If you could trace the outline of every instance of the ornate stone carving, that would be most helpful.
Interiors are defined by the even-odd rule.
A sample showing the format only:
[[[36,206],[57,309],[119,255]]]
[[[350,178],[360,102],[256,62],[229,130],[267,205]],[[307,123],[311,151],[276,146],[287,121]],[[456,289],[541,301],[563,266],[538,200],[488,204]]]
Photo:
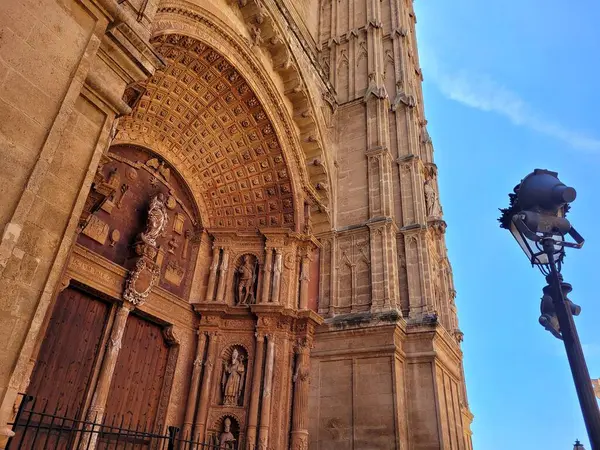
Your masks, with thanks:
[[[300,436],[296,441],[293,446],[292,450],[308,450],[308,440],[306,436]]]
[[[241,402],[241,395],[243,390],[245,378],[245,369],[243,358],[234,347],[230,362],[225,362],[224,364],[221,382],[223,393],[223,404],[226,406],[238,406]]]
[[[186,271],[181,267],[174,261],[169,261],[166,268],[164,278],[166,281],[177,286],[180,286],[183,280],[184,275]]]
[[[137,256],[134,269],[128,275],[123,296],[124,300],[130,302],[134,305],[139,305],[143,303],[156,283],[160,272],[160,265],[155,263],[159,252],[158,252],[156,240],[162,236],[167,225],[168,217],[165,204],[164,194],[160,193],[151,198],[146,227],[145,231],[139,235],[140,241],[136,243],[135,248]]]
[[[83,234],[89,237],[95,241],[103,245],[105,244],[109,233],[109,225],[95,215],[91,215],[84,229],[83,230]]]
[[[169,182],[170,178],[170,170],[163,161],[160,161],[156,158],[152,158],[146,162],[146,166],[152,169],[155,175],[161,175],[165,181]]]
[[[140,239],[145,243],[153,247],[157,247],[156,239],[162,236],[166,228],[168,221],[168,215],[165,203],[165,198],[164,194],[160,193],[153,197],[150,203],[146,228],[144,232],[140,234]]]
[[[247,254],[242,257],[242,263],[236,271],[237,277],[236,289],[237,299],[237,305],[247,305],[255,303],[256,299],[255,297],[256,285],[256,259],[251,255]]]
[[[126,285],[123,297],[123,299],[137,306],[141,305],[147,298],[150,292],[156,283],[159,273],[158,266],[152,263],[145,257],[141,257],[136,262],[135,268],[130,273],[126,281]]]
[[[122,184],[120,190],[121,194],[119,199],[116,204],[117,208],[120,209],[121,209],[123,205],[122,203],[126,195],[130,188],[131,187],[127,184]]]
[[[235,444],[236,440],[234,436],[230,431],[231,425],[231,419],[227,416],[224,421],[223,427],[223,431],[220,436],[219,441],[219,448],[224,449],[231,449],[231,450],[235,449]]]
[[[113,247],[117,244],[116,243],[120,240],[120,231],[117,229],[113,229],[113,230],[110,235],[110,246]]]
[[[290,177],[279,178],[278,174],[287,168],[288,161],[283,156],[283,149],[278,140],[279,132],[243,77],[216,51],[194,39],[175,34],[157,37],[154,41],[158,50],[168,63],[167,68],[158,71],[147,81],[147,89],[135,108],[134,114],[123,118],[119,126],[119,141],[153,146],[157,152],[164,154],[179,172],[187,174],[187,180],[200,203],[211,228],[243,228],[255,230],[257,226],[270,226],[282,224],[293,228],[294,208]],[[152,158],[143,167],[163,181],[169,169],[157,158]],[[269,198],[270,204],[265,204],[265,189],[275,188],[275,195]],[[190,152],[185,158],[173,149],[185,147]],[[178,74],[182,74],[180,84],[172,84]],[[172,111],[178,104],[182,111]]]
[[[424,191],[427,214],[428,217],[439,217],[442,213],[437,192],[433,186],[432,179],[430,178],[425,181],[424,186]]]

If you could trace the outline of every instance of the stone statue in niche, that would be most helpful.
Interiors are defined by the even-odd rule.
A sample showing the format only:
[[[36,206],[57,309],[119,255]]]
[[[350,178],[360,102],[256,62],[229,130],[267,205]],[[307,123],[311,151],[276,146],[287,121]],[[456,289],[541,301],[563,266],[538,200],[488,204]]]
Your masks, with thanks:
[[[255,264],[251,255],[244,255],[242,263],[236,272],[238,276],[237,281],[237,305],[248,305],[255,302],[255,285],[256,281]]]
[[[242,357],[236,348],[232,351],[231,362],[224,362],[223,371],[221,382],[223,393],[223,404],[226,406],[239,406],[245,378],[245,368]]]
[[[432,179],[430,178],[425,181],[424,186],[424,191],[426,207],[428,217],[439,217],[442,213],[437,193],[432,184]]]
[[[224,421],[223,431],[220,436],[219,441],[219,449],[226,449],[231,450],[235,449],[235,444],[236,440],[234,436],[230,431],[231,427],[231,418],[226,417]]]
[[[157,245],[156,240],[162,236],[166,228],[168,220],[168,216],[166,207],[164,194],[160,193],[152,198],[149,209],[146,229],[140,236],[141,240],[145,243],[154,247]]]

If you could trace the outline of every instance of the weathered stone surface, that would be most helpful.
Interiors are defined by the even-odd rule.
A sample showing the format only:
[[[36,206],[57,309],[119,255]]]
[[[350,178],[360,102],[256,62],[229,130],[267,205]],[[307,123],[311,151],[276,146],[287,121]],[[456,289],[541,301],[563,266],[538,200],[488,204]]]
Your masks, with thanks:
[[[131,313],[161,325],[168,354],[156,415],[166,423],[179,426],[192,436],[229,446],[234,440],[249,449],[389,449],[394,448],[472,450],[469,411],[465,388],[451,268],[447,256],[432,145],[426,128],[415,34],[415,18],[411,0],[274,1],[270,0],[187,2],[176,0],[15,0],[0,3],[0,340],[0,449],[11,432],[9,428],[18,391],[27,391],[58,294],[68,286],[76,286],[114,305],[100,348],[92,373],[94,383],[86,393],[85,414],[104,413],[121,341]],[[169,220],[150,244],[139,237],[148,225],[146,205],[160,192]],[[148,288],[148,295],[131,303],[130,284]],[[109,175],[118,164],[119,178]]]

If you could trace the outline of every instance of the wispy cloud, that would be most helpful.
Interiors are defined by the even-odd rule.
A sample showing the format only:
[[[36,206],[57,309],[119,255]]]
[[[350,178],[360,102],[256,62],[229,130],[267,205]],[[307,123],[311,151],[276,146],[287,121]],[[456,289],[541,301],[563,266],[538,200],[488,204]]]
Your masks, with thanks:
[[[600,152],[600,140],[571,129],[544,117],[536,109],[517,94],[485,74],[479,74],[464,70],[454,71],[442,70],[435,59],[428,58],[425,67],[426,73],[434,82],[442,93],[448,98],[468,106],[482,111],[495,113],[504,116],[515,125],[525,127],[544,135],[560,140],[577,149],[596,152]]]

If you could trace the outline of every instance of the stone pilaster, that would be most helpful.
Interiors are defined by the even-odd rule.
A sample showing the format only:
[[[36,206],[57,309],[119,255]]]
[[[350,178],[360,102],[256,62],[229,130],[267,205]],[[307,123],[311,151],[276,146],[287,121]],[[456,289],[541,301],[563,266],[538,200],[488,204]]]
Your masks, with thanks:
[[[265,450],[268,448],[270,423],[271,419],[271,411],[273,380],[275,353],[275,337],[272,335],[267,335],[267,347],[266,362],[264,378],[264,385],[262,393],[262,398],[260,420],[258,439],[258,450]]]
[[[202,384],[194,429],[194,441],[204,442],[204,440],[206,429],[206,423],[208,412],[208,408],[212,390],[212,379],[217,356],[217,345],[219,336],[217,332],[208,332],[208,347],[205,365],[204,376],[202,380]]]
[[[261,386],[264,355],[264,342],[265,338],[263,334],[257,331],[256,338],[256,351],[252,379],[252,388],[248,416],[248,425],[246,439],[247,443],[246,450],[254,450],[256,446],[258,415],[261,392]]]
[[[206,294],[206,302],[214,301],[215,297],[215,287],[220,256],[221,249],[217,247],[213,249],[213,257],[211,265],[209,271],[209,276]]]
[[[294,389],[292,419],[291,448],[301,450],[308,450],[308,407],[309,385],[310,369],[309,371],[310,360],[310,342],[306,339],[300,339],[295,350],[297,356],[295,373],[293,377]]]
[[[396,239],[397,228],[395,222],[389,219],[370,223],[369,224],[371,259],[372,301],[371,310],[374,312],[390,309],[399,309],[398,263]]]
[[[272,293],[270,301],[273,303],[279,303],[279,298],[280,294],[282,271],[283,266],[282,259],[282,248],[275,248],[275,258],[273,270],[273,284]]]
[[[106,350],[104,355],[90,407],[88,408],[87,420],[96,423],[102,423],[109,394],[109,391],[117,361],[121,347],[126,324],[129,314],[135,307],[131,302],[124,302],[118,309],[112,327]],[[85,433],[83,447],[92,450],[96,450],[98,435],[92,429],[90,433]]]
[[[263,270],[263,282],[261,292],[261,303],[267,303],[269,300],[269,296],[270,292],[273,266],[272,262],[273,258],[273,249],[268,246],[265,249],[266,254],[264,267]]]
[[[204,332],[198,332],[199,337],[191,376],[190,388],[188,396],[185,416],[182,431],[182,436],[186,437],[191,437],[193,424],[194,414],[197,404],[203,365],[203,362],[207,336]]]
[[[219,270],[219,276],[217,290],[216,294],[215,301],[221,303],[224,301],[225,287],[227,279],[228,272],[229,266],[229,256],[230,252],[228,248],[224,248],[223,251],[222,258]]]
[[[310,273],[310,248],[305,248],[301,250],[300,275],[299,305],[299,310],[303,310],[307,309],[308,305]]]

